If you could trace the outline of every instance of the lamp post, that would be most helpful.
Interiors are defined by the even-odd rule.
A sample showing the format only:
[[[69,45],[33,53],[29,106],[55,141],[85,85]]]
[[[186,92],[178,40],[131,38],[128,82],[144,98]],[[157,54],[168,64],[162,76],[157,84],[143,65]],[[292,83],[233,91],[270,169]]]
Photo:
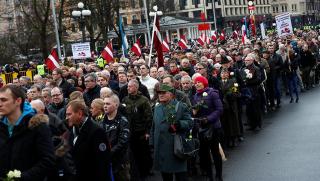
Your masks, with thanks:
[[[150,68],[151,61],[151,57],[153,45],[154,37],[154,32],[156,25],[156,20],[157,16],[161,16],[163,13],[162,11],[158,11],[158,7],[157,6],[153,6],[153,8],[154,12],[150,12],[149,15],[149,16],[153,17],[152,16],[154,17],[153,25],[152,38],[150,44],[150,49],[149,60],[148,64],[149,62],[149,66]]]
[[[85,42],[86,37],[85,36],[85,20],[84,18],[91,15],[91,11],[86,9],[84,9],[84,3],[80,2],[79,2],[77,6],[79,10],[76,10],[72,11],[72,16],[75,18],[79,18],[80,27],[82,31],[82,42]]]

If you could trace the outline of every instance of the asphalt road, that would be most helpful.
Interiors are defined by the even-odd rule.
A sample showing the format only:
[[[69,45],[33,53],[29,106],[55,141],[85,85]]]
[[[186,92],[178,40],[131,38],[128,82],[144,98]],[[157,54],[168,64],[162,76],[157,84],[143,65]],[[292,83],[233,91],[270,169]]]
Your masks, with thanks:
[[[301,94],[299,103],[295,103],[289,104],[289,99],[285,97],[283,99],[282,107],[278,110],[264,116],[264,122],[262,130],[254,132],[247,131],[245,134],[245,141],[240,144],[236,147],[232,149],[225,150],[228,159],[224,164],[223,177],[225,181],[316,181],[320,180],[320,94],[320,88],[318,87]],[[156,175],[148,180],[161,181],[160,176],[156,172]],[[189,180],[204,181],[207,179],[201,177],[197,177]]]

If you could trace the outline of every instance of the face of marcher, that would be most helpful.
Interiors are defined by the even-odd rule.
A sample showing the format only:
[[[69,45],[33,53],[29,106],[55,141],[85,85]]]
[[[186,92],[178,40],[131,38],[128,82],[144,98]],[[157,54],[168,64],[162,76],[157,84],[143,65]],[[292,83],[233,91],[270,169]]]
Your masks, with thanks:
[[[204,89],[204,87],[203,83],[202,83],[198,81],[199,82],[195,82],[195,86],[196,90],[200,90]]]
[[[224,79],[228,79],[229,77],[229,73],[227,72],[222,72],[221,74],[221,78]]]
[[[31,89],[30,90],[30,97],[31,99],[35,99],[40,97],[40,92],[36,89],[38,88],[33,88]]]
[[[157,68],[153,67],[150,69],[150,76],[156,79],[157,77]]]
[[[85,79],[84,84],[85,82],[85,87],[88,89],[93,89],[96,85],[97,84],[95,80],[91,77],[90,76],[86,78]]]
[[[170,71],[173,72],[175,72],[177,69],[177,65],[174,63],[170,63],[169,68],[170,66]]]
[[[102,87],[106,87],[108,85],[108,81],[103,77],[98,77],[97,81],[98,85],[100,85]]]
[[[183,80],[182,78],[181,83],[181,85],[183,90],[190,90],[192,86],[191,81],[187,80]]]
[[[79,125],[80,122],[82,118],[82,114],[81,111],[76,112],[72,110],[71,106],[68,106],[66,112],[66,117],[69,128],[70,127],[74,126]]]
[[[168,92],[158,92],[159,102],[163,103],[167,103],[168,102],[172,99],[173,95],[172,93]]]
[[[127,75],[128,81],[136,79],[136,77],[134,73],[130,72],[128,72]]]
[[[53,70],[52,75],[54,81],[58,81],[61,77],[62,76],[55,71],[54,72]]]
[[[20,109],[20,104],[22,103],[22,99],[20,98],[14,99],[12,95],[10,90],[6,90],[5,92],[1,92],[0,95],[0,116],[8,116],[12,114],[19,109]]]
[[[168,85],[172,87],[174,87],[174,82],[173,84],[170,77],[167,77],[163,79],[162,82],[164,84]]]
[[[90,107],[90,111],[93,118],[94,116],[94,118],[100,115],[101,114],[102,114],[101,108],[100,110],[99,108],[96,104],[92,103]]]
[[[50,103],[51,103],[51,97],[49,96],[49,92],[43,91],[41,97],[42,95],[42,100],[46,106],[47,105]]]
[[[110,114],[116,111],[117,109],[117,105],[113,99],[108,97],[104,99],[104,111],[106,114]]]
[[[137,86],[133,83],[129,82],[128,85],[127,90],[128,88],[128,94],[135,94],[139,91],[138,90]]]
[[[126,75],[121,73],[120,75],[119,73],[118,80],[119,78],[119,83],[124,83],[122,84],[127,83],[127,79]]]
[[[252,64],[254,60],[250,57],[246,57],[244,63],[245,61],[245,65],[248,66]]]
[[[63,95],[60,91],[59,89],[54,89],[51,91],[51,95],[53,103],[58,104],[62,102],[63,102]]]
[[[143,66],[140,66],[140,72],[141,76],[147,76],[149,72],[149,71],[145,65],[141,65]]]
[[[274,52],[274,47],[273,46],[269,46],[268,49],[268,50],[272,55]]]
[[[195,68],[195,70],[196,72],[202,74],[200,75],[204,75],[206,71],[206,69],[201,65],[197,65]]]

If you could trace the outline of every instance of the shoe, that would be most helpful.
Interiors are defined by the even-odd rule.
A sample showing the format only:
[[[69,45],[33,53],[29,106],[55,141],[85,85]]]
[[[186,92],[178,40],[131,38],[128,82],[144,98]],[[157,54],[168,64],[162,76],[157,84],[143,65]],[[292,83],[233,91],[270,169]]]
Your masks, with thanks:
[[[298,103],[299,102],[299,98],[296,98],[295,102]]]
[[[290,100],[290,103],[293,103],[294,99],[292,97]]]

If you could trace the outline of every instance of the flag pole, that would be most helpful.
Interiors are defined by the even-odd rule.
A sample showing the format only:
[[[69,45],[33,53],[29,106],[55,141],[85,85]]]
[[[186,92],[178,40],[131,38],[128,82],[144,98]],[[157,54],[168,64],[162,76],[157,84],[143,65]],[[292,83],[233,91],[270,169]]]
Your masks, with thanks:
[[[57,45],[57,49],[59,60],[61,60],[61,49],[59,36],[58,29],[57,21],[56,17],[55,4],[55,0],[51,0],[52,8],[52,14],[54,22],[55,30],[56,41]],[[62,62],[64,62],[63,59]]]
[[[157,13],[154,13],[154,19],[152,31],[152,38],[150,43],[150,47],[149,60],[148,65],[150,68],[151,62],[151,57],[153,45],[154,37],[154,29],[156,25],[156,21]]]

